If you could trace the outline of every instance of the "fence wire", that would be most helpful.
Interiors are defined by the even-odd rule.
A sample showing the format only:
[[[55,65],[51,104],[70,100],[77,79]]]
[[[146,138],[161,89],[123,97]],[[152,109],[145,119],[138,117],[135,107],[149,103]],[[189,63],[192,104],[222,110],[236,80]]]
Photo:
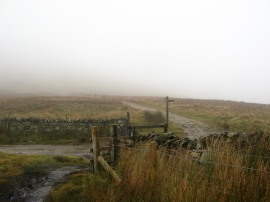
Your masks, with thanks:
[[[185,157],[181,155],[181,151],[186,152],[192,152],[192,150],[184,148],[172,149],[166,149],[165,146],[162,150],[161,156],[165,157],[174,158],[176,161],[179,160],[190,162],[196,162],[200,164],[206,164],[225,167],[229,167],[234,169],[238,169],[240,172],[249,171],[254,172],[258,172],[262,174],[269,172],[269,168],[265,170],[247,166],[237,165],[221,162],[199,159],[186,156],[186,153],[184,153]],[[209,174],[204,173],[199,167],[197,171],[192,171],[190,168],[186,167],[184,168],[176,168],[177,172],[188,173],[194,174],[195,178],[199,176],[204,178],[190,179],[184,179],[189,186],[193,186],[202,181],[205,177],[212,180],[216,180],[220,181],[220,188],[216,188],[212,186],[208,186],[209,191],[213,191],[219,193],[226,194],[230,194],[230,192],[226,191],[225,185],[228,184],[239,183],[239,181],[227,178],[216,176]],[[206,152],[211,155],[212,154],[216,154],[227,155],[227,157],[233,156],[237,157],[241,157],[244,159],[251,158],[267,160],[270,159],[270,156],[256,155],[242,153],[225,151],[209,150],[205,150],[201,152]],[[117,139],[118,144],[112,144],[108,146],[107,145],[100,148],[106,148],[104,149],[115,147],[121,148],[128,149],[133,151],[146,152],[148,148],[146,147],[133,147],[132,143],[125,142],[126,140],[121,139]],[[270,188],[267,184],[267,187],[259,187],[266,190],[270,190]],[[257,188],[257,186],[253,185],[249,185],[249,188]],[[122,152],[118,152],[118,156],[120,156]],[[110,140],[110,138],[106,137],[104,139]],[[193,151],[196,152],[196,150]]]
[[[214,165],[218,165],[240,169],[240,171],[242,171],[246,170],[260,172],[264,173],[269,171],[258,169],[257,169],[250,167],[235,165],[223,163],[202,160],[191,158],[184,157],[184,158],[179,155],[166,153],[166,149],[161,155],[167,156],[173,158],[186,161],[193,161],[201,163],[211,164]],[[195,174],[198,176],[206,177],[215,180],[219,180],[226,183],[239,183],[239,182],[234,180],[215,176],[207,174],[201,173],[200,174],[200,170],[196,171],[192,171],[189,168],[183,169],[180,168],[179,171],[184,172]],[[127,149],[134,151],[144,152],[148,149],[147,148],[143,148],[131,147],[127,144],[116,144],[118,145],[114,145],[114,146]],[[224,191],[225,187],[220,190],[211,187],[211,191],[215,191],[216,192],[225,194],[229,194],[229,192]],[[186,180],[189,185],[192,186],[197,183],[200,179],[196,180]],[[270,190],[270,187],[262,187],[263,189]],[[257,186],[253,185],[249,186],[252,188],[257,188]]]
[[[166,153],[166,151],[165,149],[164,155],[176,158],[182,160],[189,161],[193,161],[201,163],[211,164],[214,165],[218,165],[230,167],[237,168],[243,170],[249,170],[254,171],[265,172],[265,170],[262,170],[251,167],[242,166],[229,164],[223,163],[212,161],[203,160],[194,158],[188,158],[186,157],[184,158],[178,155],[174,155]],[[122,144],[120,145],[115,145],[119,147],[123,146],[121,147],[127,147],[126,144]],[[140,149],[136,148],[131,148],[131,149],[139,151],[141,151]],[[189,151],[191,150],[187,150],[185,151]],[[215,153],[214,151],[211,153]],[[207,153],[209,152],[207,151],[206,151]],[[128,148],[130,148],[129,146]]]

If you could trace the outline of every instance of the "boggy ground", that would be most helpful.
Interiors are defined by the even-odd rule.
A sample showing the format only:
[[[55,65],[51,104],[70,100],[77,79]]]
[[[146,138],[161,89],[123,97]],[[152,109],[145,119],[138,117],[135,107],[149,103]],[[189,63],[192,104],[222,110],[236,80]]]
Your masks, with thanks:
[[[53,186],[65,180],[67,176],[73,173],[89,170],[90,168],[87,162],[90,154],[89,150],[91,145],[87,144],[83,145],[1,145],[0,150],[3,160],[6,164],[1,163],[0,168],[0,175],[7,175],[13,170],[14,173],[21,173],[21,174],[9,177],[11,187],[0,190],[0,201],[14,201],[19,202],[23,201],[28,202],[36,202],[43,201]],[[1,180],[5,180],[5,176],[0,176]],[[9,170],[4,171],[5,167]]]
[[[9,200],[19,202],[17,201],[30,202],[40,202],[44,201],[45,198],[53,187],[55,185],[64,181],[68,175],[72,174],[76,172],[80,172],[84,169],[82,167],[74,166],[67,166],[69,167],[64,167],[60,168],[50,171],[48,175],[43,177],[38,177],[24,178],[21,183],[20,187],[18,187],[15,191],[15,193],[11,193]]]

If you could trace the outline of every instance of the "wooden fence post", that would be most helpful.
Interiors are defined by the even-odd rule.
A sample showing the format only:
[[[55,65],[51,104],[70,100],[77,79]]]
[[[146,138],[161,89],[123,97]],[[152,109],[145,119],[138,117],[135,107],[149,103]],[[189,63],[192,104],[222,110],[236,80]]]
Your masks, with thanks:
[[[132,126],[132,146],[135,147],[136,137],[136,127],[134,126]]]
[[[98,168],[98,164],[99,148],[99,142],[98,131],[98,127],[96,126],[94,127],[92,127],[92,146],[93,150],[94,166],[94,173],[98,173],[99,169]]]
[[[10,117],[10,113],[8,113],[6,125],[7,132],[9,132],[9,125]]]
[[[168,124],[166,124],[168,123],[164,124],[164,133],[167,133],[168,131]]]
[[[118,137],[117,125],[112,125],[111,128],[111,132],[110,130],[112,137],[112,144],[111,155],[113,164],[116,164],[117,160],[118,162],[119,147],[118,142],[119,144]]]
[[[126,134],[129,138],[130,136],[130,132],[131,134],[130,129],[130,114],[131,113],[127,112],[127,118],[126,131],[127,134]]]

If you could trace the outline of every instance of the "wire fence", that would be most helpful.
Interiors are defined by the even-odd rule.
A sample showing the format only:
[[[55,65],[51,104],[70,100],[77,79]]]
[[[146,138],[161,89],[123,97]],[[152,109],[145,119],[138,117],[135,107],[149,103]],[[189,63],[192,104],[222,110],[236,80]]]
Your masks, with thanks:
[[[248,167],[244,166],[236,165],[229,164],[217,162],[204,160],[193,158],[184,157],[180,155],[174,155],[164,152],[163,155],[176,158],[177,159],[187,161],[193,161],[195,162],[208,164],[217,165],[225,166],[235,168],[242,170],[249,170],[254,171],[265,172],[265,170],[257,169],[252,167]],[[119,144],[114,146],[125,148],[126,148],[138,151],[142,151],[142,149],[134,148],[130,147],[125,144]],[[210,151],[210,153],[220,153],[218,152]],[[249,155],[252,156],[256,157],[256,155]],[[187,150],[185,151],[189,151],[191,150]],[[207,150],[206,152],[208,152]],[[266,159],[268,159],[267,157]]]
[[[212,192],[215,192],[228,195],[229,194],[228,187],[233,187],[233,185],[239,183],[239,179],[243,180],[243,176],[247,176],[252,173],[252,175],[259,175],[258,180],[263,176],[270,176],[270,156],[252,154],[247,150],[232,151],[224,149],[218,150],[219,149],[205,150],[193,150],[186,148],[169,149],[161,146],[157,151],[159,159],[164,159],[168,161],[181,162],[185,162],[194,167],[182,166],[178,163],[178,167],[174,168],[176,173],[179,173],[178,177],[191,187],[203,182],[206,181],[213,183],[213,185],[218,181],[217,186],[211,186],[205,188]],[[112,138],[103,138],[109,143],[101,148],[108,149],[114,147],[119,149],[119,151],[125,151],[126,149],[144,154],[149,151],[149,147],[145,146],[146,140],[140,144],[136,143],[136,148],[132,143],[132,138],[129,143],[127,139],[117,137],[116,141],[117,143],[112,144]],[[234,179],[227,174],[223,175],[217,172],[209,173],[204,169],[209,166],[214,168],[220,172],[225,171],[234,172],[239,174],[238,178]],[[252,182],[252,178],[244,180],[251,182],[248,186],[249,189],[258,189],[258,184]],[[270,185],[269,181],[259,186],[260,189],[270,191]],[[199,153],[199,157],[192,157],[191,152]],[[203,154],[209,155],[208,159],[201,158]],[[121,159],[122,152],[118,152],[117,155]],[[185,179],[180,174],[180,173],[185,174]],[[270,151],[266,149],[266,154]],[[257,165],[258,162],[263,164]],[[239,164],[234,164],[235,161]]]
[[[166,156],[172,158],[176,161],[179,160],[196,162],[202,164],[206,164],[217,165],[225,167],[230,167],[234,169],[239,169],[240,172],[244,172],[246,170],[255,172],[268,173],[270,174],[269,169],[270,169],[268,166],[268,170],[257,169],[252,167],[243,166],[224,163],[218,162],[195,159],[191,157],[189,158],[185,156],[181,155],[181,152],[177,154],[170,154],[168,150],[164,149],[161,155]],[[200,170],[193,171],[188,167],[184,168],[186,169],[180,168],[177,169],[182,172],[186,172],[194,174],[197,176],[205,177],[209,178],[213,180],[218,180],[227,183],[238,183],[238,181],[231,179],[215,176],[209,174],[201,173]],[[142,152],[146,152],[146,148],[140,148],[136,147],[134,148],[129,146],[125,144],[119,144],[118,147],[131,150],[134,151]],[[215,188],[211,187],[211,190],[226,194],[229,194],[229,192],[219,190],[215,190]],[[198,181],[194,180],[196,181],[187,180],[187,181],[191,186]],[[270,190],[270,185],[269,183],[268,187],[261,187],[267,190]],[[240,155],[246,157],[252,156],[257,157],[256,155]],[[250,187],[257,188],[256,185],[250,185]],[[215,153],[213,150],[211,153]],[[187,148],[186,151],[188,151]],[[268,159],[268,158],[269,157],[265,158]],[[221,152],[216,152],[219,153]],[[260,157],[262,156],[257,156]]]

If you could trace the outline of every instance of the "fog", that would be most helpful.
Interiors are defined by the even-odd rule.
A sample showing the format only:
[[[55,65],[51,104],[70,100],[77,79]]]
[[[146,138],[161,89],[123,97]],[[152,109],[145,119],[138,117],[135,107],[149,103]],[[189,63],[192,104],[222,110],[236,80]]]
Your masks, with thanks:
[[[58,94],[62,95],[83,94],[133,95],[168,96],[183,98],[220,99],[270,104],[270,96],[269,92],[270,82],[270,2],[266,0],[228,0],[224,1],[206,0],[177,1],[141,0],[134,1],[122,0],[76,0],[23,0],[0,0],[0,93],[39,94]]]

